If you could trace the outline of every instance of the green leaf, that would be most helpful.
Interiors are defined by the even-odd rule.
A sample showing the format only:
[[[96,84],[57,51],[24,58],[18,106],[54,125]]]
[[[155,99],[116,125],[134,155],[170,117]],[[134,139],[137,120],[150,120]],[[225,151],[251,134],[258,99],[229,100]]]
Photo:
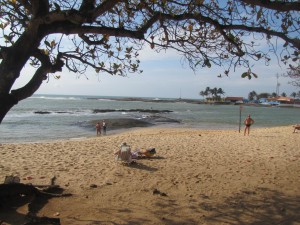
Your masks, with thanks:
[[[258,77],[257,74],[256,74],[252,72],[252,74],[256,79]]]
[[[202,5],[204,2],[204,0],[196,0],[196,4],[198,5]]]
[[[130,53],[132,51],[133,47],[127,47],[126,49],[126,53]]]
[[[50,47],[51,49],[51,44],[47,41],[45,40],[44,42],[46,46]]]
[[[248,72],[244,72],[241,76],[243,78],[247,77],[248,76]]]
[[[230,38],[228,39],[234,40],[235,38],[235,36],[231,33],[229,33],[228,37]]]
[[[54,5],[57,11],[61,11],[60,6],[56,3],[54,1]]]
[[[205,59],[204,64],[206,66],[209,68],[211,68],[211,64],[209,60],[210,59]]]
[[[259,20],[261,18],[262,14],[262,9],[261,7],[257,13],[257,18],[255,19]]]
[[[55,47],[56,45],[55,41],[53,39],[51,42],[51,48]]]
[[[255,55],[257,56],[256,57],[259,59],[260,59],[262,55],[259,53]]]

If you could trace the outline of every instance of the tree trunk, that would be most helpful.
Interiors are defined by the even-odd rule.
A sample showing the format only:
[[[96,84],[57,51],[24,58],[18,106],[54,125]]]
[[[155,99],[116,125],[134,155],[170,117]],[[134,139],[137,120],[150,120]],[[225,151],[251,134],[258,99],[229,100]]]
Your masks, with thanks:
[[[2,93],[2,97],[0,94],[0,124],[1,124],[4,118],[11,108],[19,102],[11,95],[3,95]]]
[[[48,71],[49,65],[43,66],[40,67],[39,72],[34,75],[30,82],[29,82],[23,87],[16,90],[12,90],[13,85],[20,75],[21,72],[25,65],[28,61],[30,57],[34,55],[34,53],[39,51],[37,49],[43,36],[36,33],[37,28],[35,26],[34,29],[25,31],[23,34],[13,46],[1,49],[1,56],[2,60],[0,64],[0,125],[8,112],[8,111],[21,100],[22,100],[32,95],[38,88],[42,82],[46,75]]]

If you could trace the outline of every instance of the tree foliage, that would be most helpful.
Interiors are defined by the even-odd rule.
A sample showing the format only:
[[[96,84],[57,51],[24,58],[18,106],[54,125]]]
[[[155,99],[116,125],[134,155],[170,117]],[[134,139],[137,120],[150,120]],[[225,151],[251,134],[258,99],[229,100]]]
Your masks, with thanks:
[[[251,91],[250,93],[249,91],[248,98],[250,101],[257,100],[257,98],[258,94],[254,91]]]
[[[201,95],[201,96],[210,98],[214,101],[218,101],[221,100],[221,96],[225,94],[224,90],[221,88],[214,87],[216,88],[205,87],[207,88],[204,91],[200,91],[199,95]]]
[[[286,77],[292,78],[291,79],[290,84],[296,87],[299,87],[300,89],[300,65],[296,66],[290,66],[290,67],[286,74],[283,75]]]
[[[245,67],[245,73],[241,76],[250,78],[258,76],[252,71],[252,61],[262,60],[268,65],[272,54],[276,54],[283,63],[287,64],[299,61],[299,20],[300,2],[292,0],[273,1],[245,0],[160,0],[15,0],[0,0],[0,27],[1,31],[0,38],[1,47],[0,52],[0,123],[11,108],[20,101],[32,95],[40,86],[43,81],[48,79],[52,76],[57,79],[60,75],[55,74],[65,67],[69,70],[78,74],[84,74],[88,67],[93,68],[96,73],[107,73],[113,75],[126,76],[130,73],[140,73],[139,51],[147,45],[157,52],[168,49],[175,49],[193,70],[203,67],[219,66],[223,68],[223,74],[227,76],[230,72],[238,67]],[[29,77],[30,81],[21,88],[12,89],[24,66],[29,64],[36,68],[34,74],[21,74]],[[263,41],[267,42],[267,47],[260,45]]]

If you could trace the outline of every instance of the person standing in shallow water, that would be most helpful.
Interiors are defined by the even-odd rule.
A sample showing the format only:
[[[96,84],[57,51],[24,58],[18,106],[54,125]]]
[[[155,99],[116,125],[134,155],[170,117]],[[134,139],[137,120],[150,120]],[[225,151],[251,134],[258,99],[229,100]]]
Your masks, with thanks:
[[[245,127],[244,132],[244,137],[246,134],[246,132],[249,136],[250,132],[250,128],[253,123],[254,125],[254,120],[251,118],[250,113],[244,121]]]
[[[106,132],[107,124],[105,120],[102,121],[103,134],[106,135]]]
[[[96,127],[96,133],[97,137],[99,135],[101,135],[101,126],[100,122],[97,122]]]

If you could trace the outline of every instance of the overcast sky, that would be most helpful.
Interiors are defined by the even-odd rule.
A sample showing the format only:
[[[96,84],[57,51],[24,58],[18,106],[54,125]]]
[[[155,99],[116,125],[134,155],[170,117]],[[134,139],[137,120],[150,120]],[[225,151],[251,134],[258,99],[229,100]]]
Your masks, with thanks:
[[[222,73],[223,69],[213,66],[210,68],[202,68],[195,73],[186,65],[181,65],[181,56],[172,51],[157,53],[147,47],[140,55],[142,74],[131,74],[127,77],[113,76],[103,73],[98,74],[91,70],[86,73],[86,77],[82,75],[79,79],[74,73],[70,73],[65,69],[62,73],[56,73],[62,77],[58,79],[51,78],[49,81],[45,81],[35,94],[52,94],[75,95],[112,96],[141,97],[168,98],[191,98],[193,99],[204,98],[198,94],[207,87],[214,88],[214,87],[221,88],[225,91],[225,96],[238,96],[247,98],[249,92],[254,90],[258,93],[267,92],[269,93],[276,92],[276,87],[277,81],[276,74],[281,74],[286,72],[284,68],[280,68],[276,60],[272,60],[270,66],[266,66],[261,63],[256,63],[253,71],[258,75],[258,79],[252,78],[251,80],[241,78],[241,74],[246,71],[244,68],[235,72],[231,71],[229,77],[218,78],[217,75]],[[288,84],[289,79],[280,76],[278,80],[280,84],[279,93],[285,92],[288,96],[294,91],[298,92],[300,90]],[[28,81],[21,75],[15,87],[20,87]],[[28,74],[32,73],[30,68],[27,66],[23,72]]]

